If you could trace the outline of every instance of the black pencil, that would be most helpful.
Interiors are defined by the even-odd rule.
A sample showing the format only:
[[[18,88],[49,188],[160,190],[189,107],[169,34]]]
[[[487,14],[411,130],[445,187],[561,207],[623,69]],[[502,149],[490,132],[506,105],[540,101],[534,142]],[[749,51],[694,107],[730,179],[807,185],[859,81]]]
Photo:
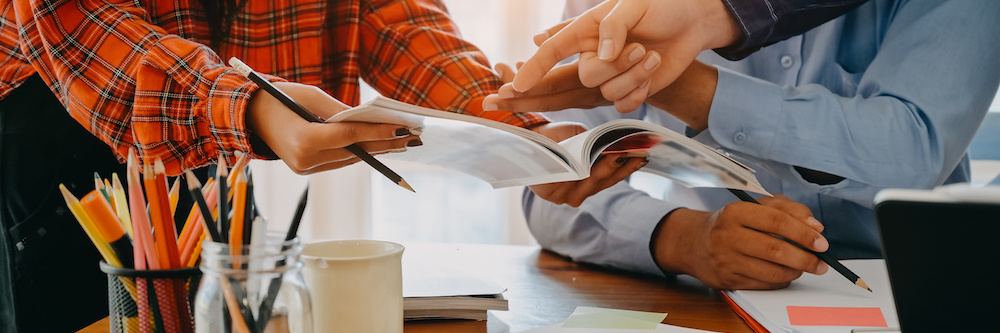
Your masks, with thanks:
[[[856,285],[871,292],[872,291],[862,279],[853,272],[843,265],[837,260],[831,257],[825,253],[813,251],[801,245],[777,235],[772,235],[778,238],[794,245],[817,256],[820,259],[826,263],[832,268]],[[732,193],[737,196],[740,200],[757,204],[760,204],[756,200],[744,191],[736,189],[727,189]]]
[[[224,157],[220,156],[217,166],[217,175],[216,180],[219,187],[218,194],[218,200],[217,204],[218,208],[217,215],[217,226],[219,229],[219,235],[222,243],[228,243],[228,238],[230,221],[229,219],[228,192],[227,179],[228,171],[226,162]]]
[[[280,279],[272,279],[261,305],[258,325],[262,327],[266,324],[269,319],[275,299],[280,288]],[[289,241],[295,238],[299,227],[307,204],[309,188],[307,185],[300,197],[290,225],[285,237],[285,241]],[[281,247],[282,252],[288,249],[285,245]]]
[[[210,209],[207,204],[204,196],[201,192],[201,185],[192,171],[188,170],[184,172],[187,179],[189,192],[196,202],[202,215],[205,226],[209,233],[210,238],[212,242],[222,242],[218,231],[213,225],[214,220],[212,219],[212,215]]]
[[[261,77],[250,67],[235,57],[229,59],[229,64],[242,74],[248,78],[281,102],[287,107],[291,109],[304,119],[311,122],[325,122],[325,119],[311,112],[296,102],[290,97],[268,81]],[[370,153],[353,143],[344,148],[360,158],[396,184],[413,192],[415,192],[402,177],[369,154]]]

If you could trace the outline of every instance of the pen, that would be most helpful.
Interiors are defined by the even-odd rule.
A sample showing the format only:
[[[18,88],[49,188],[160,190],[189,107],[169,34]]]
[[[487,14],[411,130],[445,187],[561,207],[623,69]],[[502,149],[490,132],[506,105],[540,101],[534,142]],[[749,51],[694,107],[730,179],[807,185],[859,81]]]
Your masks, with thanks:
[[[846,267],[842,265],[839,261],[831,257],[825,253],[816,252],[804,247],[801,245],[788,240],[783,237],[776,235],[772,235],[780,239],[788,242],[798,247],[815,255],[846,278],[851,281],[856,285],[871,292],[872,291],[862,279]],[[743,201],[759,204],[755,199],[742,190],[734,189],[730,189],[728,190]]]
[[[235,57],[229,59],[229,64],[242,74],[248,78],[281,102],[287,107],[291,109],[304,119],[311,122],[325,122],[325,120],[304,108],[268,81],[259,76],[247,65]],[[368,152],[355,144],[351,144],[344,148],[363,160],[396,184],[409,190],[415,192],[402,177],[370,155]]]

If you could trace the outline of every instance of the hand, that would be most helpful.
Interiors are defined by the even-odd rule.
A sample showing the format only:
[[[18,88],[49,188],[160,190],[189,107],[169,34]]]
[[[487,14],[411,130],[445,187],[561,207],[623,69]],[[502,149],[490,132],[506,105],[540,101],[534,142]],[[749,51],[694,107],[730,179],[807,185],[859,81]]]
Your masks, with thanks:
[[[532,191],[541,198],[557,204],[567,204],[573,207],[578,207],[587,198],[625,179],[634,172],[646,165],[648,161],[644,158],[630,158],[624,153],[602,155],[592,167],[590,177],[577,181],[544,184],[529,186]],[[572,136],[583,132],[584,128],[579,124],[567,122],[542,124],[531,129],[556,141],[561,141]]]
[[[247,128],[258,136],[297,174],[309,174],[339,168],[361,161],[344,147],[356,142],[360,147],[373,154],[379,154],[403,150],[409,145],[419,145],[419,137],[410,135],[408,129],[399,125],[349,122],[333,123],[313,123],[306,121],[261,88],[252,96],[246,111]],[[350,107],[330,96],[317,87],[295,83],[279,82],[276,86],[305,108],[326,119]]]
[[[711,287],[721,289],[775,289],[785,287],[804,272],[823,274],[830,270],[828,266],[814,255],[774,236],[779,235],[817,252],[825,252],[830,245],[820,233],[823,227],[812,215],[808,208],[783,196],[778,195],[771,198],[760,198],[761,205],[744,202],[733,202],[717,212],[709,212],[679,209],[670,214],[654,237],[654,256],[663,270],[692,275]]]
[[[643,103],[649,93],[648,84],[652,71],[643,66],[645,59],[654,59],[658,65],[659,56],[654,53],[647,54],[641,44],[632,44],[627,49],[628,57],[622,57],[612,62],[598,61],[592,52],[585,52],[579,61],[551,69],[537,85],[525,92],[516,91],[505,76],[513,77],[516,71],[503,64],[497,64],[497,70],[506,83],[496,93],[486,97],[483,104],[484,110],[506,110],[518,112],[552,111],[570,108],[591,108],[599,106],[614,104],[620,112],[631,112]],[[621,73],[611,78],[595,78],[606,73]],[[586,84],[580,80],[586,78],[596,83]]]
[[[720,1],[682,0],[609,0],[593,8],[564,26],[558,26],[536,37],[536,42],[543,40],[538,51],[527,60],[513,80],[512,86],[516,91],[525,92],[534,87],[556,63],[573,54],[581,53],[581,59],[588,60],[586,52],[594,52],[599,60],[607,62],[618,61],[622,54],[631,57],[632,51],[621,52],[628,42],[638,42],[645,46],[647,53],[645,61],[652,61],[653,55],[660,54],[662,64],[654,65],[654,72],[649,82],[647,94],[654,93],[673,82],[701,51],[733,44],[740,36],[741,32]],[[585,61],[581,66],[581,81],[589,85],[606,82],[623,72],[589,70]],[[629,105],[634,105],[634,90],[623,95]]]

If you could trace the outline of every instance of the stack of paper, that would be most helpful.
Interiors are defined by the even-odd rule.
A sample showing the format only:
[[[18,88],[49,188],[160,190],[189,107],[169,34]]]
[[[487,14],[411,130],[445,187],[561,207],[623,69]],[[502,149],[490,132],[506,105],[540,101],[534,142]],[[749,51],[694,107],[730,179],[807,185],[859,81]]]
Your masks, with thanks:
[[[563,323],[531,330],[522,333],[654,333],[703,333],[711,331],[700,330],[669,325],[660,323],[667,317],[666,313],[645,312],[580,306]]]
[[[403,315],[405,320],[429,319],[458,319],[487,320],[487,310],[508,310],[508,302],[502,294],[506,289],[490,281],[469,275],[453,275],[435,274],[427,270],[407,271],[404,275],[403,294],[404,298],[403,307]]]

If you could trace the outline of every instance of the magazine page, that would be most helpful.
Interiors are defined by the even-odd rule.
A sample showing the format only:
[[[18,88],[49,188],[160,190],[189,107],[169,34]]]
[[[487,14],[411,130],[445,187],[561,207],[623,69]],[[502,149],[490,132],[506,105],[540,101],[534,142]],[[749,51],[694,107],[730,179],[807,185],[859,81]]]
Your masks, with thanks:
[[[419,134],[424,145],[416,147],[408,147],[405,152],[379,155],[378,158],[401,160],[431,165],[462,172],[484,180],[495,188],[575,180],[580,177],[560,155],[539,142],[549,141],[549,145],[561,150],[554,142],[537,133],[521,128],[481,118],[414,106],[380,97],[367,104],[344,111],[329,119],[328,122],[351,121],[402,124]]]
[[[648,155],[649,163],[641,170],[663,176],[687,187],[710,187],[740,189],[770,195],[758,182],[751,169],[690,138],[655,124],[639,120],[629,119],[618,119],[606,123],[560,143],[568,151],[588,165],[592,165],[602,153],[617,152],[627,152],[639,155]]]

